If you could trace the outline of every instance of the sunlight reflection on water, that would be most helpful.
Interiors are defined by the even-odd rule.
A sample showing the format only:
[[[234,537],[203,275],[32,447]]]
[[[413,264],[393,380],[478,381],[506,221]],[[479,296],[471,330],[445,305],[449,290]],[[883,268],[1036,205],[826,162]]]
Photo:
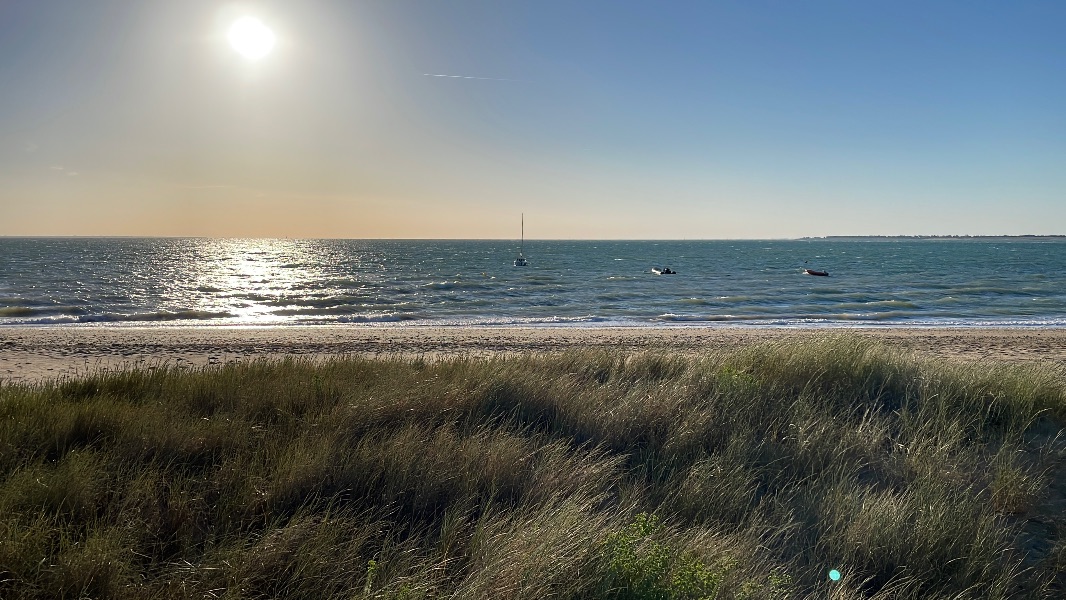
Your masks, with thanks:
[[[126,323],[249,324],[380,323],[437,324],[636,325],[854,326],[876,324],[1066,326],[1066,243],[889,241],[609,242],[526,241],[530,267],[513,268],[514,243],[506,241],[305,240],[274,239],[0,238],[0,324]],[[832,277],[804,277],[804,265],[829,270]],[[650,271],[654,265],[670,266],[679,274],[659,277]]]

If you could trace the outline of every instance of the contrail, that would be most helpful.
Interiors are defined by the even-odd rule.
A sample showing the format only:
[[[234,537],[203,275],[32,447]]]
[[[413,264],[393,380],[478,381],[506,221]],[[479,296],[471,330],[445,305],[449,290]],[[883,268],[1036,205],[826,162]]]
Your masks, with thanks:
[[[479,80],[504,81],[511,82],[518,82],[519,80],[500,78],[479,77],[445,74],[441,74],[423,73],[423,76],[466,79]]]

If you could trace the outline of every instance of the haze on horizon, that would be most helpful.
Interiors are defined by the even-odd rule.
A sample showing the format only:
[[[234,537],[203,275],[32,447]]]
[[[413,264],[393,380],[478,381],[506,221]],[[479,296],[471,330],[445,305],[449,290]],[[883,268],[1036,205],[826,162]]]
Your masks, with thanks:
[[[0,235],[96,235],[385,238],[515,238],[524,212],[527,237],[581,239],[780,238],[833,235],[1001,235],[1066,233],[1066,4],[1061,2],[719,2],[432,0],[300,1],[51,0],[0,4]],[[260,20],[275,36],[262,57],[235,51],[226,34],[245,15]]]

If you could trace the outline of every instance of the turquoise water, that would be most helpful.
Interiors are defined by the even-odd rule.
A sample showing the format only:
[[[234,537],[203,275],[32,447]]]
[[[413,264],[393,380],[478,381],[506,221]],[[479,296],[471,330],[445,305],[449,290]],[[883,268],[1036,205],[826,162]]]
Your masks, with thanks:
[[[263,325],[342,323],[552,325],[715,325],[780,326],[815,325],[1066,326],[1066,240],[1014,238],[944,240],[857,239],[764,241],[526,241],[527,268],[513,267],[517,244],[507,241],[271,240],[148,238],[0,238],[0,325],[104,323],[114,324]],[[804,276],[803,267],[830,271],[831,277]],[[677,275],[653,275],[654,266],[670,266]]]

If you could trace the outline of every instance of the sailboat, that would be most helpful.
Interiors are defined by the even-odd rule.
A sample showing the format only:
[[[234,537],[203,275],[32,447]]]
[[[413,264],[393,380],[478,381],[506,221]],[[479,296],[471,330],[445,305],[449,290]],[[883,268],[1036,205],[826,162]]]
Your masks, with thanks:
[[[524,245],[524,212],[522,215],[522,226],[521,235],[520,250],[518,255],[514,261],[514,266],[521,267],[528,266],[528,263],[526,259],[523,255]]]

